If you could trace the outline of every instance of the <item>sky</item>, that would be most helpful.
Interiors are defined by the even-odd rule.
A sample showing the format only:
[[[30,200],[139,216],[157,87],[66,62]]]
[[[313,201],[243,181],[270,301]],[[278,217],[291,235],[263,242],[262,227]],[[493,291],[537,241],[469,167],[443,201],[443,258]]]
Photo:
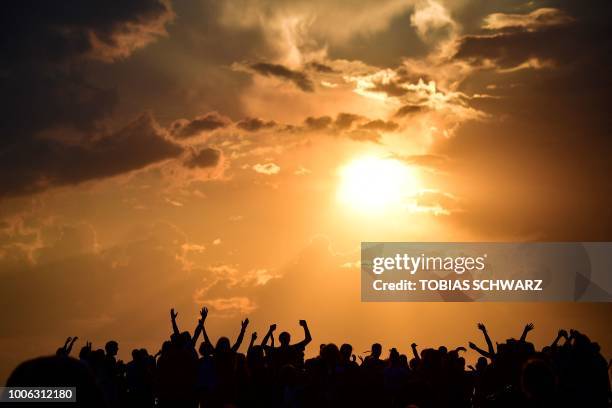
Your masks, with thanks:
[[[480,340],[475,322],[484,321],[495,339],[518,337],[527,320],[536,323],[532,338],[539,347],[553,340],[559,327],[580,329],[599,342],[608,358],[612,352],[610,304],[559,304],[361,303],[359,284],[360,241],[610,241],[612,228],[610,77],[612,4],[606,1],[423,0],[329,1],[231,0],[94,2],[7,2],[0,17],[0,105],[3,112],[0,133],[0,380],[25,358],[53,352],[69,335],[101,345],[110,338],[120,342],[120,357],[127,359],[132,348],[146,346],[153,354],[170,332],[169,308],[176,307],[180,329],[193,330],[200,306],[210,307],[210,337],[236,336],[244,316],[261,335],[272,322],[300,337],[299,319],[308,319],[315,342],[351,342],[359,352],[375,341],[408,352],[408,344],[457,346]]]

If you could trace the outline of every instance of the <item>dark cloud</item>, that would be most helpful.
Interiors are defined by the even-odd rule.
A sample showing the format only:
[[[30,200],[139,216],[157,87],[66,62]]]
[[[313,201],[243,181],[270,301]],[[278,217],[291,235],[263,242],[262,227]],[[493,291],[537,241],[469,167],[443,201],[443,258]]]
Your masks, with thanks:
[[[379,119],[375,120],[372,120],[360,126],[360,129],[369,130],[389,132],[392,132],[398,129],[399,125],[392,121],[386,121]]]
[[[362,116],[354,114],[348,113],[339,113],[336,118],[334,124],[338,129],[343,130],[349,129],[354,123],[360,121],[364,119]]]
[[[89,180],[112,176],[144,167],[149,164],[177,156],[182,152],[182,148],[168,139],[163,130],[159,128],[150,115],[144,115],[117,132],[100,138],[76,143],[63,142],[51,139],[30,140],[26,143],[15,144],[0,152],[0,195],[13,195],[37,192],[51,187],[78,183]]]
[[[222,116],[216,112],[211,112],[195,118],[191,120],[187,120],[183,119],[175,121],[171,126],[171,134],[178,139],[184,139],[196,136],[203,132],[207,132],[228,126],[231,123],[229,119]]]
[[[331,67],[325,64],[319,62],[313,61],[314,62],[310,62],[305,66],[308,68],[321,73],[335,73],[338,72]]]
[[[121,168],[131,169],[168,155],[176,147],[163,139],[153,139],[152,145],[139,153],[132,147],[123,144],[128,140],[142,141],[135,137],[127,137],[123,134],[98,140],[100,122],[108,118],[118,102],[117,91],[96,84],[87,71],[90,66],[111,61],[129,56],[136,48],[142,47],[164,33],[165,26],[174,16],[168,3],[154,0],[138,0],[133,2],[110,4],[104,1],[80,2],[52,2],[12,1],[4,4],[0,22],[0,106],[3,118],[0,122],[0,154],[2,158],[2,195],[41,190],[47,186],[65,184],[117,173]],[[99,156],[104,152],[119,153],[119,162],[115,163],[115,155],[104,159]],[[70,164],[79,166],[84,157],[92,162],[83,161],[84,168],[66,168]],[[133,159],[123,158],[121,149],[133,153]],[[50,138],[41,134],[62,134],[61,138]],[[143,138],[152,133],[145,131]]]
[[[397,97],[402,96],[408,93],[407,89],[401,86],[402,84],[395,81],[391,81],[387,82],[376,82],[373,87],[368,88],[368,90],[373,92],[384,93],[389,96],[393,97]]]
[[[169,3],[161,0],[140,0],[110,4],[102,0],[83,2],[64,1],[48,2],[26,1],[10,1],[3,4],[3,11],[0,20],[0,36],[2,43],[3,65],[24,64],[33,62],[37,64],[46,63],[55,64],[81,57],[88,57],[108,60],[129,55],[136,48],[141,47],[164,33],[165,24],[172,20],[174,15]]]
[[[327,116],[322,116],[320,117],[307,117],[304,121],[305,126],[311,130],[321,130],[325,129],[329,127],[333,121],[331,117]]]
[[[184,163],[186,167],[193,168],[200,168],[215,167],[219,163],[221,156],[221,151],[213,148],[203,148],[202,150],[196,151],[191,152],[190,156]]]
[[[261,62],[261,63],[250,64],[250,68],[262,75],[275,77],[290,81],[296,85],[297,87],[306,92],[314,92],[314,85],[311,79],[303,72],[292,70],[282,65],[266,63]]]
[[[264,129],[275,127],[277,124],[274,120],[266,121],[259,118],[245,118],[237,123],[236,126],[241,129],[251,132],[255,132]]]
[[[372,79],[372,85],[366,89],[371,92],[382,93],[390,97],[400,97],[415,91],[410,89],[410,86],[420,82],[427,83],[433,79],[424,72],[416,72],[403,65],[394,69],[394,76],[391,78],[385,77]]]
[[[460,42],[455,58],[471,61],[476,64],[481,64],[486,61],[492,61],[498,68],[513,68],[533,58],[552,61],[560,65],[576,65],[602,58],[608,61],[612,43],[609,39],[612,31],[607,19],[612,13],[610,4],[603,1],[597,1],[588,7],[573,3],[567,4],[569,10],[557,10],[557,18],[564,17],[555,24],[519,25],[508,29],[502,25],[502,29],[479,35],[465,36]],[[502,12],[494,15],[500,21],[504,20]],[[519,21],[519,15],[508,15]],[[528,13],[522,16],[526,18],[534,14]]]
[[[410,104],[402,106],[397,112],[396,111],[395,117],[399,117],[397,118],[403,117],[417,113],[421,112],[425,109],[423,106],[411,104]]]
[[[449,173],[458,179],[471,181],[459,183],[448,181],[452,192],[465,199],[463,203],[464,210],[450,218],[481,233],[534,237],[550,240],[610,240],[612,228],[612,182],[609,176],[612,172],[612,141],[610,137],[612,120],[608,110],[612,80],[609,74],[612,63],[612,28],[609,23],[612,13],[612,5],[608,2],[585,3],[573,2],[562,10],[572,17],[572,22],[560,25],[526,29],[505,30],[494,35],[469,36],[463,39],[456,57],[481,67],[484,60],[492,62],[497,69],[483,69],[478,71],[461,86],[466,93],[483,93],[490,84],[514,84],[498,88],[501,97],[474,101],[492,119],[466,123],[457,130],[454,137],[438,141],[431,154],[449,156]],[[534,59],[552,61],[550,66],[508,70]]]

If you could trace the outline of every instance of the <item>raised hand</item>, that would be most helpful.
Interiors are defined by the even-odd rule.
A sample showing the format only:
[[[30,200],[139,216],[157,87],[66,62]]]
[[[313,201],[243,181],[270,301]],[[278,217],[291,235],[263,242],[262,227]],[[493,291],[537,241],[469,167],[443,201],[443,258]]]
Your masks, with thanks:
[[[486,328],[484,324],[482,323],[478,323],[477,325],[478,329],[484,332],[486,332]]]
[[[276,324],[272,324],[271,326],[270,324],[269,331],[271,332],[275,331],[277,327],[277,325]]]
[[[246,327],[247,327],[249,323],[249,319],[247,318],[241,322],[241,325],[242,329],[246,329]]]
[[[417,346],[417,344],[413,342],[411,345],[411,348],[416,348]]]
[[[177,311],[176,313],[173,307],[170,311],[171,322],[172,324],[173,334],[178,335],[179,335],[180,332],[176,322],[176,318],[178,315]]]
[[[479,348],[472,342],[468,342],[470,343],[468,344],[471,349],[475,349]]]
[[[566,330],[564,329],[560,329],[558,333],[559,338],[560,337],[564,337],[567,338],[568,336],[568,334]]]
[[[251,342],[254,342],[257,338],[257,332],[253,332],[251,336]]]
[[[205,321],[208,314],[208,308],[206,307],[202,307],[201,311],[200,309],[200,313],[202,324]]]
[[[527,335],[534,327],[533,323],[529,323],[526,325],[525,326],[521,336],[520,341],[525,341],[527,337]]]
[[[299,324],[300,326],[305,327],[307,324],[306,320],[299,320]]]

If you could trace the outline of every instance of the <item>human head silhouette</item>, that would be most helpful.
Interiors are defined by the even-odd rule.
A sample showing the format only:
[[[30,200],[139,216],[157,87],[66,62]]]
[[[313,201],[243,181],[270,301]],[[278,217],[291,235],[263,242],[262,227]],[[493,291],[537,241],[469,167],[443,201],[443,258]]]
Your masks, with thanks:
[[[202,342],[199,347],[199,352],[202,357],[206,357],[211,355],[212,354],[214,350],[213,349],[212,344],[211,344],[207,342]]]
[[[340,355],[342,360],[349,360],[352,354],[352,350],[353,350],[352,346],[350,344],[344,343],[346,344],[342,344],[340,348]]]
[[[377,343],[373,343],[371,347],[371,356],[377,358],[379,358],[380,357],[382,352],[382,348],[381,344]]]
[[[184,347],[190,344],[191,344],[191,335],[189,332],[185,331],[180,333],[180,337],[179,341],[181,346]]]
[[[218,341],[217,342],[215,349],[216,352],[226,352],[230,350],[231,348],[230,344],[230,340],[226,337],[220,337]]]
[[[282,332],[279,336],[279,341],[282,347],[283,346],[288,346],[290,343],[290,339],[291,337],[289,333],[287,332]]]
[[[119,349],[118,344],[116,341],[112,340],[106,343],[105,347],[106,355],[111,357],[115,357],[117,354]]]
[[[389,363],[393,365],[395,365],[399,364],[400,355],[397,349],[396,348],[392,348],[390,351],[389,356]]]

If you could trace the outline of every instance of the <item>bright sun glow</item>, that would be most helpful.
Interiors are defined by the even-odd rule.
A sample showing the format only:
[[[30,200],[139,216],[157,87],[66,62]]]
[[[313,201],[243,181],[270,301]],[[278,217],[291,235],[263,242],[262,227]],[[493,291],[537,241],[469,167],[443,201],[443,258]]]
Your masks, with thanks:
[[[416,195],[419,190],[418,181],[412,168],[397,160],[372,157],[363,157],[349,163],[340,169],[340,184],[338,192],[338,199],[344,204],[358,211],[373,214],[406,204],[407,199]]]

